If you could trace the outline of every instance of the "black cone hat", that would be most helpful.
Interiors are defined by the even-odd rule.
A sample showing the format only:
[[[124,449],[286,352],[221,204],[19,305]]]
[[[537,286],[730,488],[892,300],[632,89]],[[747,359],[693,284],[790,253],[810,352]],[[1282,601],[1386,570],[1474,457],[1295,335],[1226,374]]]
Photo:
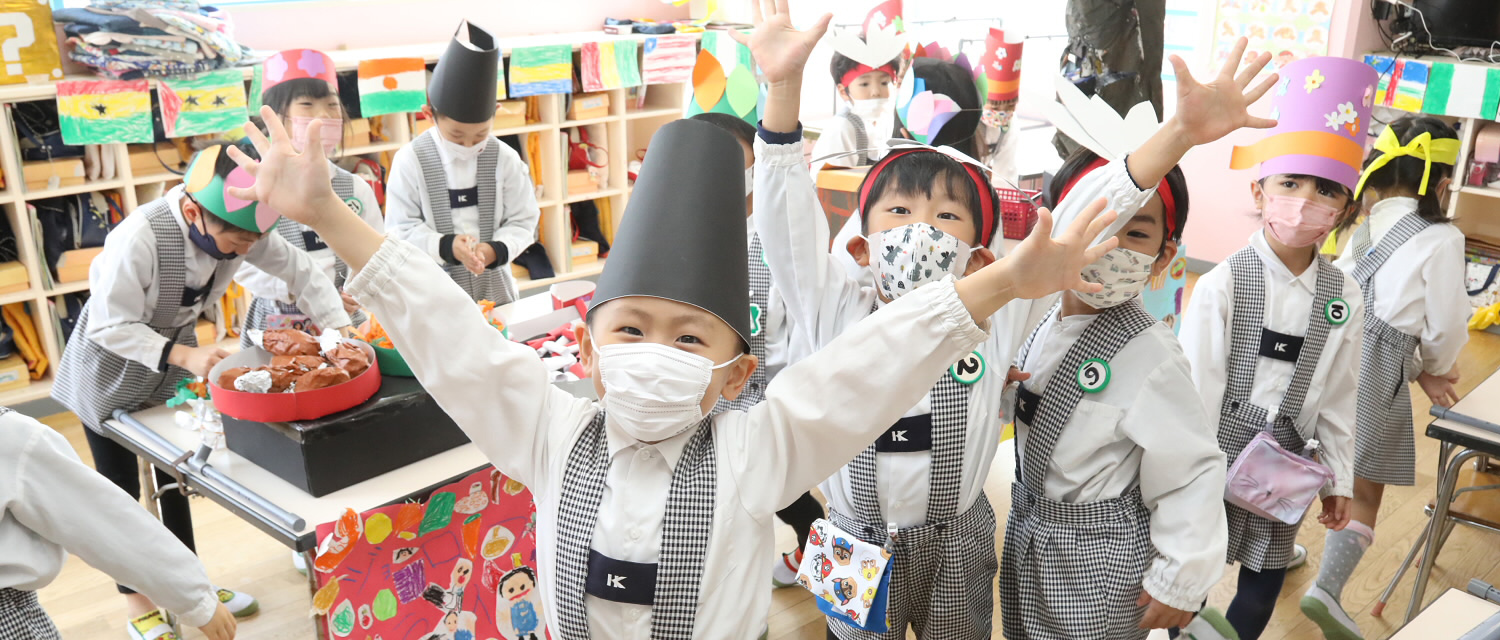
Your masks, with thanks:
[[[655,297],[691,304],[717,315],[749,343],[751,334],[748,271],[745,253],[747,247],[743,152],[738,141],[729,133],[707,122],[685,119],[665,124],[651,139],[648,154],[641,169],[590,308],[627,295]]]
[[[480,123],[495,117],[497,97],[497,77],[500,54],[493,36],[482,28],[466,21],[461,25],[436,65],[427,86],[428,100],[439,115],[465,123]],[[467,31],[467,44],[457,37]]]

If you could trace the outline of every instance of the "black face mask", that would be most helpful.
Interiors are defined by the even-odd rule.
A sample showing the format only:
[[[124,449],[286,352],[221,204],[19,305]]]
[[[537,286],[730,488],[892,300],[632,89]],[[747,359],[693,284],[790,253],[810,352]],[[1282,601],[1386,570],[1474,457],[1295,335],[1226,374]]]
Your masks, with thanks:
[[[200,204],[200,213],[199,217],[205,228],[201,231],[196,224],[189,224],[188,235],[195,247],[215,260],[225,261],[235,259],[241,256],[234,253],[226,253],[220,250],[214,238],[206,232],[206,219]]]

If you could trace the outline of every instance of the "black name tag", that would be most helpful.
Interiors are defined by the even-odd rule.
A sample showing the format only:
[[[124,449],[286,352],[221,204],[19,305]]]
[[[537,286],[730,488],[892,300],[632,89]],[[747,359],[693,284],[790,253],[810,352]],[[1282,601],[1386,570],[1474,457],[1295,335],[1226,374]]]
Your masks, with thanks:
[[[203,287],[198,289],[184,286],[182,297],[182,307],[194,307],[204,300],[208,295],[212,288],[212,281]]]
[[[302,235],[306,251],[314,251],[328,248],[326,244],[317,233],[311,230],[303,230]]]
[[[594,550],[590,550],[585,591],[588,595],[611,601],[629,604],[651,606],[654,598],[657,570],[657,565],[616,560],[603,555]]]
[[[478,206],[478,187],[476,186],[467,189],[457,190],[450,189],[448,192],[450,200],[450,208],[453,209]]]
[[[1029,390],[1026,385],[1023,383],[1018,385],[1016,397],[1016,406],[1015,419],[1030,426],[1035,424],[1035,419],[1041,400],[1041,396]]]
[[[883,434],[876,443],[877,452],[893,453],[898,452],[912,452],[929,451],[932,447],[932,418],[930,413],[922,415],[902,418]]]
[[[1304,337],[1286,335],[1263,328],[1261,336],[1261,343],[1258,355],[1278,360],[1295,363],[1299,356],[1304,341]]]

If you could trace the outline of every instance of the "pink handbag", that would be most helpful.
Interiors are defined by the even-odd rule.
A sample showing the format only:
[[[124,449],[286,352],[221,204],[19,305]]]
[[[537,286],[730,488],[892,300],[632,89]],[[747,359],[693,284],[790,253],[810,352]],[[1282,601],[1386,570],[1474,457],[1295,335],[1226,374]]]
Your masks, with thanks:
[[[1226,501],[1267,519],[1293,525],[1299,523],[1322,488],[1334,482],[1334,474],[1328,467],[1310,458],[1288,452],[1275,439],[1269,431],[1262,431],[1256,435],[1242,451],[1228,472],[1225,493]],[[1310,441],[1311,449],[1315,442]]]

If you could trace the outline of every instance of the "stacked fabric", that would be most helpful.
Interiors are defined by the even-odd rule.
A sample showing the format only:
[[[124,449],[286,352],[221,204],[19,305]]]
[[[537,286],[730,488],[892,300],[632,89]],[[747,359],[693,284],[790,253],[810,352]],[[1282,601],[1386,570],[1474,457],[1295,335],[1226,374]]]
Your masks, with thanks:
[[[190,74],[248,63],[252,52],[232,39],[227,15],[211,7],[204,7],[194,0],[93,0],[88,8],[57,10],[53,19],[62,25],[68,44],[68,56],[74,61],[94,68],[102,76],[124,80],[146,77]]]

